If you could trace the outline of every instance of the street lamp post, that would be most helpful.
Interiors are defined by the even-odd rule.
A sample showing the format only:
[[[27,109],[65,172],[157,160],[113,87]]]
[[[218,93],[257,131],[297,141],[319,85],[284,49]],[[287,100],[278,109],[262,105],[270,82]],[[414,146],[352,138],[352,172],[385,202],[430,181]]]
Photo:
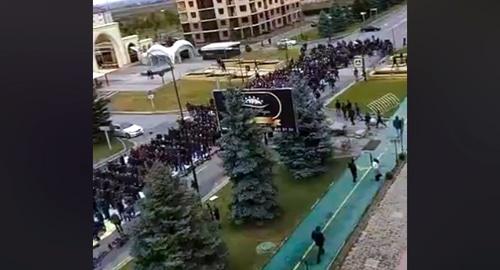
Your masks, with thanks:
[[[181,123],[184,123],[184,116],[183,111],[178,92],[178,90],[175,78],[174,69],[174,65],[168,57],[167,59],[167,63],[170,67],[172,76],[172,79],[174,84],[174,88],[176,95],[180,112],[181,119]],[[189,158],[189,159],[193,176],[192,188],[193,187],[199,194],[199,188],[198,181],[196,173],[196,169],[194,165],[193,159],[191,154],[190,153]],[[187,149],[188,143],[188,139],[187,134],[183,134],[185,139],[185,143],[184,147],[186,147]]]
[[[363,24],[365,22],[365,18],[366,12],[360,12],[360,14],[362,17]]]

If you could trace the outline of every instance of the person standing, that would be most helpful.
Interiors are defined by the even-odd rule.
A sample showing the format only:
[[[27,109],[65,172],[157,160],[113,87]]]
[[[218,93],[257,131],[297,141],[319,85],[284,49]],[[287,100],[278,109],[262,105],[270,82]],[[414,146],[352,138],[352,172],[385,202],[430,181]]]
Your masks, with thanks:
[[[357,179],[357,167],[355,163],[354,158],[351,158],[350,163],[349,161],[348,166],[351,172],[353,179],[353,183],[356,183]]]
[[[213,214],[214,218],[217,223],[220,229],[221,226],[220,219],[220,214],[219,210],[215,205],[214,207]]]
[[[319,264],[321,259],[321,257],[324,253],[324,247],[323,249],[325,238],[322,232],[321,233],[321,229],[318,225],[313,232],[312,231],[311,237],[318,248],[317,259],[317,264]]]

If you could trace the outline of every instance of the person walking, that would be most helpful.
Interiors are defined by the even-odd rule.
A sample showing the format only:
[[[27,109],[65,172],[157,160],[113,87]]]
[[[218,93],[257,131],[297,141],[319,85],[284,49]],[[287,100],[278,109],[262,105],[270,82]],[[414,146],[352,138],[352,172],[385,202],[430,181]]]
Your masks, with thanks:
[[[383,120],[382,117],[381,113],[378,109],[377,111],[377,119],[376,126],[378,129],[379,125],[380,124],[381,124],[385,127],[387,127],[387,126]]]
[[[362,117],[359,105],[356,103],[354,103],[355,110],[356,116],[357,117],[361,120],[363,120],[363,117]]]
[[[341,104],[339,100],[336,100],[335,104],[335,108],[336,110],[337,116],[339,116],[341,112]]]
[[[396,116],[392,123],[394,128],[396,129],[397,135],[399,137],[401,137],[402,121],[398,118],[400,117]]]
[[[345,121],[346,119],[347,121],[347,105],[345,103],[341,103],[341,110]]]
[[[119,216],[115,213],[111,216],[110,221],[115,225],[116,229],[120,235],[124,235],[124,231],[121,225],[121,221],[122,222]]]
[[[370,123],[371,117],[369,113],[370,112],[366,112],[364,119],[367,129],[368,130],[370,130]]]
[[[351,159],[348,164],[348,166],[351,172],[353,179],[353,183],[356,183],[357,179],[357,167],[355,163],[354,158],[351,158]]]
[[[318,225],[313,232],[312,231],[311,237],[318,248],[317,259],[317,264],[319,264],[321,259],[321,257],[324,253],[324,248],[323,248],[325,240],[325,238],[322,232],[321,233],[321,229]]]
[[[376,158],[374,158],[372,163],[372,167],[375,173],[375,181],[380,181],[380,179],[382,176],[382,174],[380,168],[380,161]]]
[[[348,113],[349,119],[350,120],[352,125],[354,126],[355,124],[355,120],[354,122],[355,116],[355,111],[353,109],[349,109]]]

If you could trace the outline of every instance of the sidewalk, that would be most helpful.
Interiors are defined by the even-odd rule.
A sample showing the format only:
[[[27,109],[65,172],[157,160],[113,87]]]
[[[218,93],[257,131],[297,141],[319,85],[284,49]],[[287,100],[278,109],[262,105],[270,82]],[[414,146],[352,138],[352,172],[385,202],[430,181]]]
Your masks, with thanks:
[[[405,267],[404,255],[407,245],[407,236],[406,232],[407,222],[407,166],[405,165],[394,182],[389,188],[378,206],[374,208],[366,226],[348,253],[340,268],[342,270],[355,270],[370,267],[381,269],[392,269],[397,270],[401,267]]]
[[[374,173],[371,168],[368,154],[364,154],[356,160],[359,177],[358,182],[354,184],[350,173],[347,169],[344,173],[317,204],[265,266],[264,270],[285,269],[328,269],[336,258],[349,236],[356,226],[379,189],[383,184],[383,179],[379,182],[374,181]],[[372,153],[373,157],[379,158],[382,171],[387,171],[393,168],[396,162],[393,144],[389,141],[394,135],[394,130],[389,127],[379,131],[377,139],[382,140],[380,144]],[[325,246],[325,252],[320,263],[316,265],[316,248],[312,245],[311,233],[316,226],[321,226],[326,239]],[[395,114],[406,118],[406,99]]]

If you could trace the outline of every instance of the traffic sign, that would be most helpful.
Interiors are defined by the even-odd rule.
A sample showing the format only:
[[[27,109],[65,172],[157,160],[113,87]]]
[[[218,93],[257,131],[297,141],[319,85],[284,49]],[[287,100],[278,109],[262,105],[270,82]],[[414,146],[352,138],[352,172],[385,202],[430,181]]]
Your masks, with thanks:
[[[353,64],[355,68],[362,68],[363,66],[363,60],[361,56],[355,56],[353,60]]]

